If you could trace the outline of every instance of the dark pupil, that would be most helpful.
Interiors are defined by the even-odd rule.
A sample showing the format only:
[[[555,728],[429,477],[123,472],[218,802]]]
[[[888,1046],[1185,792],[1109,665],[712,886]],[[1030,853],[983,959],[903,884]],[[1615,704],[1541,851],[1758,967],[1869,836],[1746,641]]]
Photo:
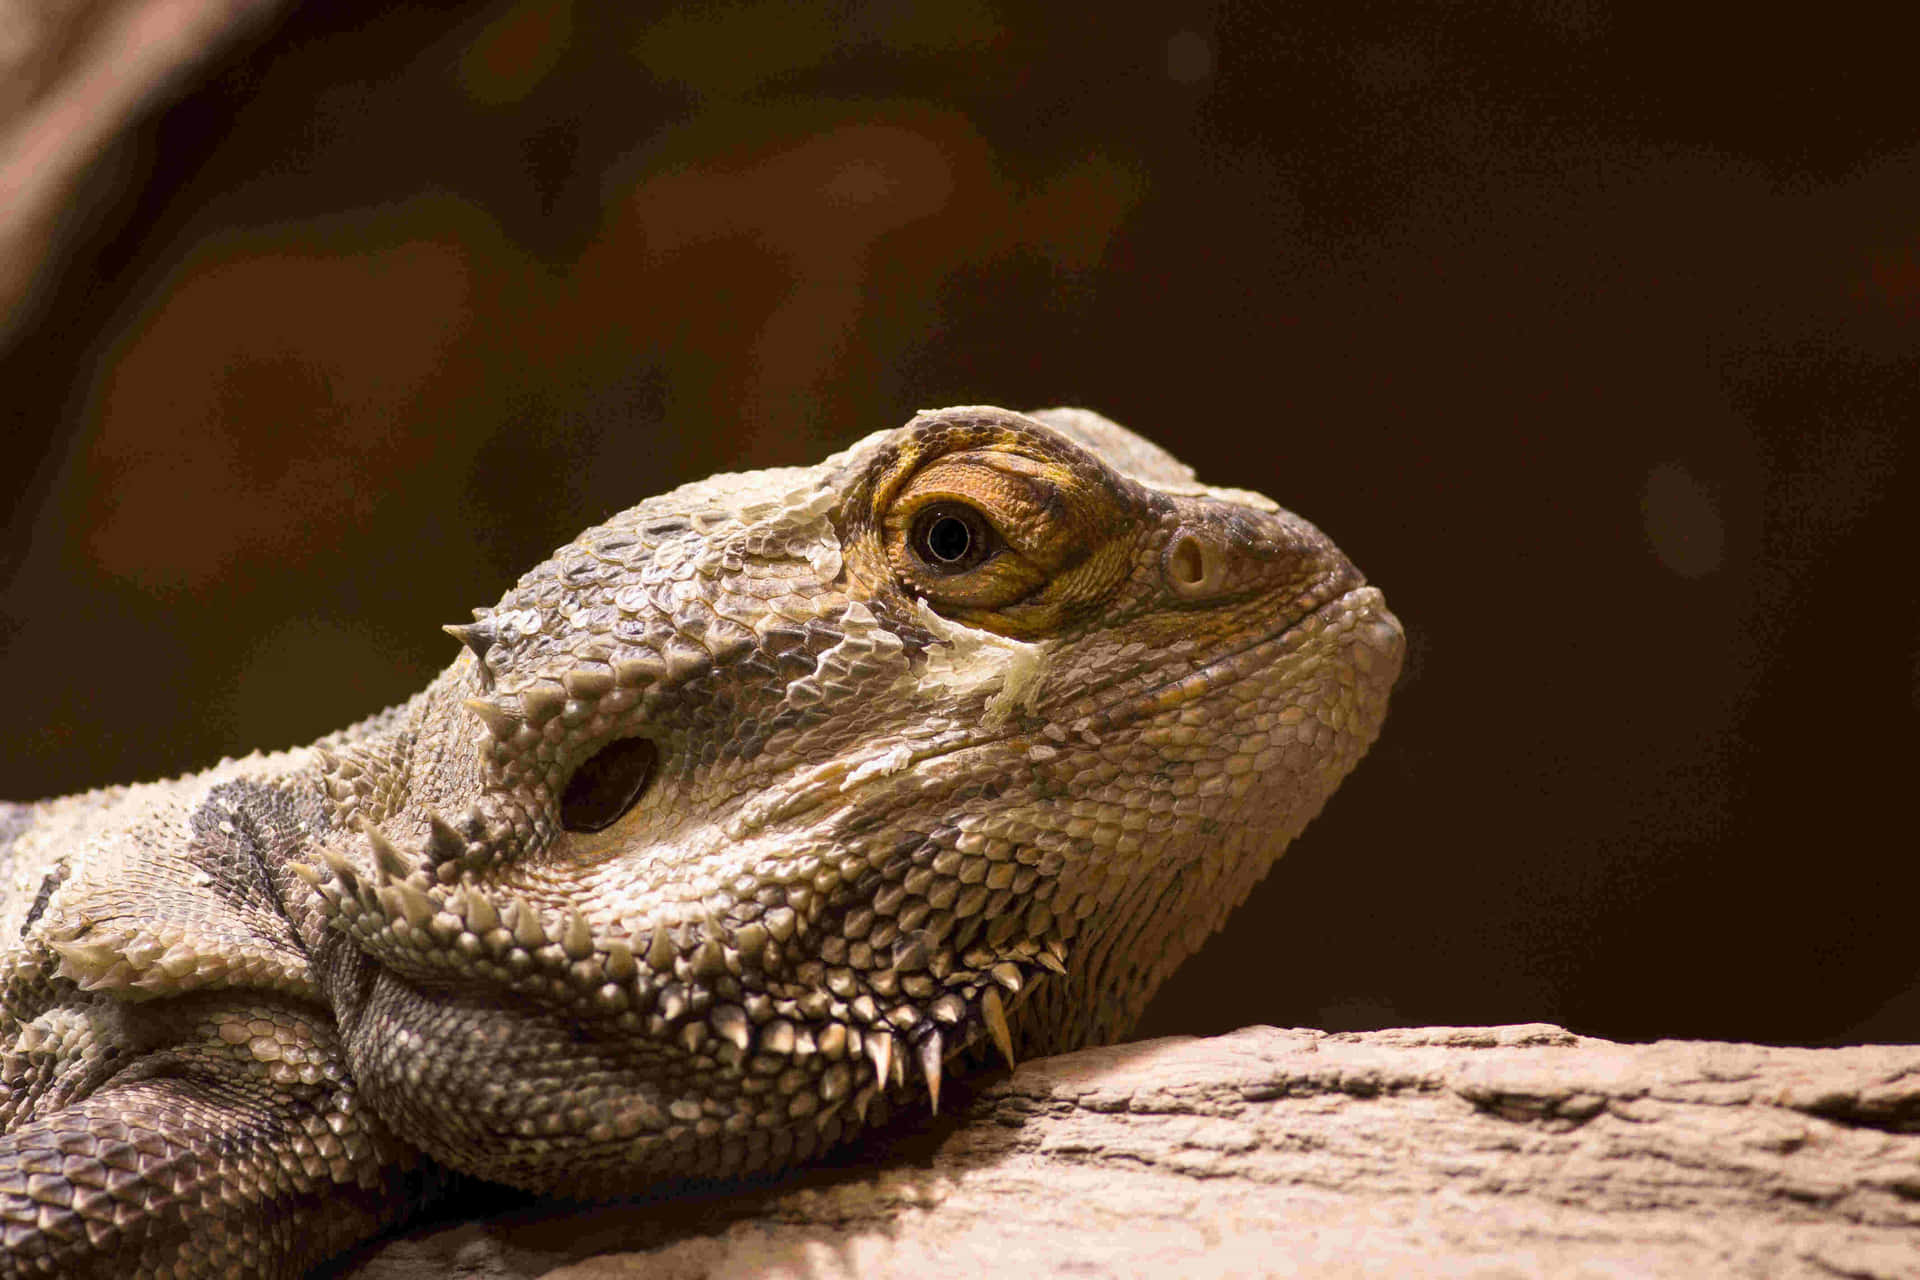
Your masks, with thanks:
[[[965,522],[952,515],[939,517],[931,526],[927,534],[927,545],[934,556],[945,563],[954,563],[966,556],[972,544],[972,534]]]
[[[566,786],[561,803],[561,824],[567,831],[590,832],[606,828],[626,813],[640,797],[652,775],[657,759],[657,750],[652,742],[641,737],[614,741],[578,767]]]

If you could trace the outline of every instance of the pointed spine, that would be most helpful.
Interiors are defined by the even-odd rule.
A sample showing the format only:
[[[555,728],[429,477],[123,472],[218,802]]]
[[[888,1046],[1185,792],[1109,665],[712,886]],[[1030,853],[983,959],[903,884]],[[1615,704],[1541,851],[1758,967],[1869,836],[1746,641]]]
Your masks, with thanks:
[[[994,1044],[1010,1069],[1016,1065],[1011,1035],[1000,993],[992,988],[988,988],[982,997],[981,1008],[983,1018]]]
[[[373,850],[378,879],[389,880],[405,880],[411,869],[401,851],[384,834],[369,825],[363,830]]]
[[[936,1116],[939,1111],[939,1102],[942,1080],[944,1041],[942,1034],[937,1030],[931,1030],[919,1041],[916,1047],[919,1065],[927,1087],[932,1110]]]
[[[468,624],[449,624],[442,629],[468,649],[474,656],[482,688],[489,691],[493,688],[494,676],[487,662],[487,654],[499,637],[490,618],[477,610],[475,614],[476,621]]]
[[[883,1090],[887,1087],[893,1068],[893,1036],[886,1032],[872,1032],[863,1036],[863,1048],[874,1065],[876,1085]]]
[[[463,835],[440,815],[434,814],[429,817],[429,834],[426,849],[429,864],[435,866],[462,860],[467,853],[467,844]]]
[[[468,698],[462,704],[483,722],[488,732],[496,741],[505,742],[511,739],[518,730],[522,722],[518,716],[488,699],[480,698]]]
[[[546,945],[548,939],[536,912],[522,897],[515,896],[511,905],[514,915],[513,932],[516,944],[529,952]]]
[[[559,940],[563,950],[569,959],[577,961],[590,957],[594,951],[592,930],[582,912],[576,907],[568,915]]]

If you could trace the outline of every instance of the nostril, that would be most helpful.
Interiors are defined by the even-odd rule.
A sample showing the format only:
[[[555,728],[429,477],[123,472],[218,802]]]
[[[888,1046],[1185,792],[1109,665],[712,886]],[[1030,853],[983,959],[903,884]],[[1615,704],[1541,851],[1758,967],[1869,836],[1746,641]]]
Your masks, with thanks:
[[[1187,598],[1195,598],[1211,594],[1219,590],[1225,579],[1224,557],[1216,545],[1190,532],[1182,531],[1171,542],[1165,555],[1164,566],[1168,583],[1177,595]]]

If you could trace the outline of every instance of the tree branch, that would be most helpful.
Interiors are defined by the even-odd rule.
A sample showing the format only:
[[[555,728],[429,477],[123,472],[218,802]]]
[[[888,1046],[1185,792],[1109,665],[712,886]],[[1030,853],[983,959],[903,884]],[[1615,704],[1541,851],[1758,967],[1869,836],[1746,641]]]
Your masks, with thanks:
[[[1531,1025],[1343,1034],[1256,1028],[1213,1039],[1168,1039],[1074,1053],[984,1078],[952,1117],[908,1123],[888,1144],[770,1186],[678,1196],[649,1205],[539,1210],[433,1230],[387,1245],[345,1273],[360,1280],[476,1273],[571,1280],[736,1275],[887,1277],[1114,1274],[1808,1276],[1920,1276],[1920,1045],[1815,1050],[1687,1041],[1625,1046]]]

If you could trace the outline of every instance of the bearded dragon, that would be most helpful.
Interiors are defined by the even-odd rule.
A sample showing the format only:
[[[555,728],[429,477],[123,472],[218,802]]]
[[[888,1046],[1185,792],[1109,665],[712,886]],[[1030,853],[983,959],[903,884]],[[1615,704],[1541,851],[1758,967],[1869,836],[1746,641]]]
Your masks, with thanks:
[[[464,646],[454,664],[414,699],[301,749],[228,761],[192,776],[0,809],[0,1276],[290,1276],[403,1219],[450,1169],[538,1192],[617,1197],[673,1179],[776,1170],[851,1139],[895,1107],[939,1103],[943,1077],[989,1047],[1010,1061],[1124,1037],[1158,985],[1221,924],[1371,744],[1402,659],[1402,631],[1380,595],[1318,529],[1258,494],[1203,485],[1167,452],[1094,413],[961,407],[923,413],[812,466],[716,476],[649,500],[580,535],[453,634]]]

